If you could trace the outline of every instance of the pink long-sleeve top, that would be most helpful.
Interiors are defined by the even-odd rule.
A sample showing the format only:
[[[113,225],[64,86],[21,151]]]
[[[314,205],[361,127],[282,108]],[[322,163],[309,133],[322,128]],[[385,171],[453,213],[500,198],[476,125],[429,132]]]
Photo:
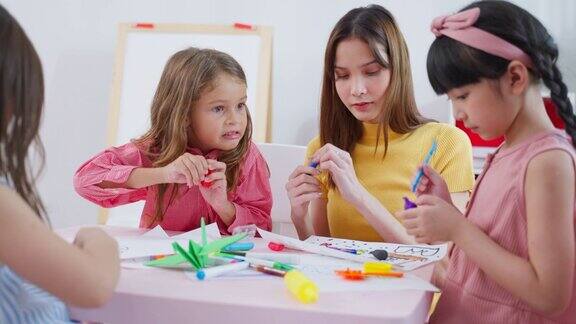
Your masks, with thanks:
[[[230,225],[226,225],[215,211],[204,199],[197,185],[190,188],[185,184],[177,184],[177,195],[167,208],[162,221],[152,223],[155,214],[156,198],[155,186],[136,189],[120,188],[101,188],[97,184],[106,181],[117,183],[125,183],[134,169],[141,167],[152,167],[152,163],[140,149],[132,142],[119,147],[112,147],[98,154],[79,167],[74,177],[74,186],[79,195],[105,208],[109,208],[142,200],[146,201],[141,215],[140,228],[150,228],[159,224],[166,230],[181,231],[188,231],[199,227],[201,217],[205,217],[206,223],[216,222],[222,234],[229,234],[238,226],[253,224],[263,229],[271,230],[271,218],[272,196],[269,180],[270,176],[266,162],[255,144],[251,143],[241,166],[236,188],[228,193],[228,200],[234,204],[236,212],[234,220]],[[219,151],[212,151],[203,156],[210,159],[216,159]],[[187,152],[197,155],[202,155],[201,151],[195,148],[189,148]],[[167,205],[169,194],[167,189],[163,206]]]

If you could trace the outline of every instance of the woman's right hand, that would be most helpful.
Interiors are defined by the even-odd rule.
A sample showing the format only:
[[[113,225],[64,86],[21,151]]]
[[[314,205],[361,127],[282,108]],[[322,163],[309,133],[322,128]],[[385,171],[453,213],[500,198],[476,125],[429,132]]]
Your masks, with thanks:
[[[432,168],[428,165],[422,165],[423,174],[415,192],[417,196],[425,195],[432,195],[438,197],[451,204],[452,204],[451,196],[446,183],[444,179]]]
[[[285,186],[291,205],[292,216],[298,220],[303,220],[307,213],[310,202],[322,196],[320,182],[314,177],[320,174],[320,171],[310,166],[301,165],[296,168],[289,177],[287,184]]]
[[[197,155],[193,155],[189,153],[185,153],[166,166],[162,167],[163,181],[165,183],[186,183],[190,187],[200,184],[208,173],[209,169],[207,160],[203,156]]]

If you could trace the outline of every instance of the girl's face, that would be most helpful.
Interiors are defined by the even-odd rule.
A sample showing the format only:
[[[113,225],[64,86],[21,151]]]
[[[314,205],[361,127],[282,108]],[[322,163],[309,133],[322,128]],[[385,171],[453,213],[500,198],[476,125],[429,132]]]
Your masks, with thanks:
[[[334,70],[335,78],[335,86],[340,99],[353,115],[357,119],[363,122],[374,123],[378,123],[383,107],[385,93],[390,81],[390,70],[385,68],[379,64],[365,41],[357,38],[352,38],[343,40],[337,45],[335,59],[335,66]]]
[[[222,72],[215,80],[212,88],[208,88],[201,94],[200,98],[192,110],[191,117],[191,128],[189,137],[192,144],[201,150],[205,152],[215,149],[225,151],[233,149],[237,146],[244,135],[247,126],[246,85],[237,78]]]
[[[452,101],[453,113],[455,119],[463,122],[465,126],[485,140],[495,139],[506,134],[506,133],[514,121],[518,113],[516,106],[503,89],[501,85],[501,80],[492,80],[482,79],[477,83],[453,89],[447,93],[450,100]]]

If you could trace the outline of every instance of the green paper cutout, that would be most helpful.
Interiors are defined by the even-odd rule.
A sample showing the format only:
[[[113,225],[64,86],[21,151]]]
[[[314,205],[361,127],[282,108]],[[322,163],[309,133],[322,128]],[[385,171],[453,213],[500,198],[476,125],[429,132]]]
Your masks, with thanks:
[[[211,254],[215,252],[220,252],[223,248],[240,240],[246,237],[247,233],[240,233],[235,235],[227,237],[222,238],[218,240],[216,240],[202,247],[201,255],[207,255]]]
[[[188,250],[191,255],[197,262],[200,266],[200,268],[204,268],[206,264],[206,259],[201,256],[200,252],[202,248],[198,244],[191,240],[190,239],[188,246]]]
[[[160,259],[147,262],[145,265],[161,267],[175,267],[181,263],[188,262],[192,265],[195,270],[205,268],[208,263],[208,259],[210,255],[219,254],[223,248],[240,240],[246,237],[248,233],[240,233],[232,236],[226,237],[207,243],[207,238],[204,218],[201,219],[202,238],[201,236],[202,245],[199,244],[192,240],[189,240],[188,245],[188,251],[175,241],[172,245],[176,254]]]
[[[200,263],[198,262],[196,258],[192,257],[192,255],[190,254],[176,242],[175,241],[172,245],[175,251],[176,252],[183,257],[189,262],[191,263],[196,270],[200,269],[201,267]]]

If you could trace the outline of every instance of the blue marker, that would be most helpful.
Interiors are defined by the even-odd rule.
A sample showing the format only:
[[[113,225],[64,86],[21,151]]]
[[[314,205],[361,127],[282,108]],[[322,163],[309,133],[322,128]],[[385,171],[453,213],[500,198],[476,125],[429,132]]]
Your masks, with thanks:
[[[317,161],[312,161],[314,162],[310,162],[309,166],[313,168],[316,168],[319,164],[319,162]]]
[[[240,251],[246,251],[250,250],[254,248],[254,243],[250,242],[238,242],[228,245],[221,250],[225,252]]]
[[[424,165],[428,165],[432,157],[437,149],[437,144],[436,140],[434,140],[427,154],[424,159],[423,164]],[[418,185],[423,175],[423,168],[419,168],[419,169],[415,178],[412,184],[411,185],[411,192],[415,192]]]

